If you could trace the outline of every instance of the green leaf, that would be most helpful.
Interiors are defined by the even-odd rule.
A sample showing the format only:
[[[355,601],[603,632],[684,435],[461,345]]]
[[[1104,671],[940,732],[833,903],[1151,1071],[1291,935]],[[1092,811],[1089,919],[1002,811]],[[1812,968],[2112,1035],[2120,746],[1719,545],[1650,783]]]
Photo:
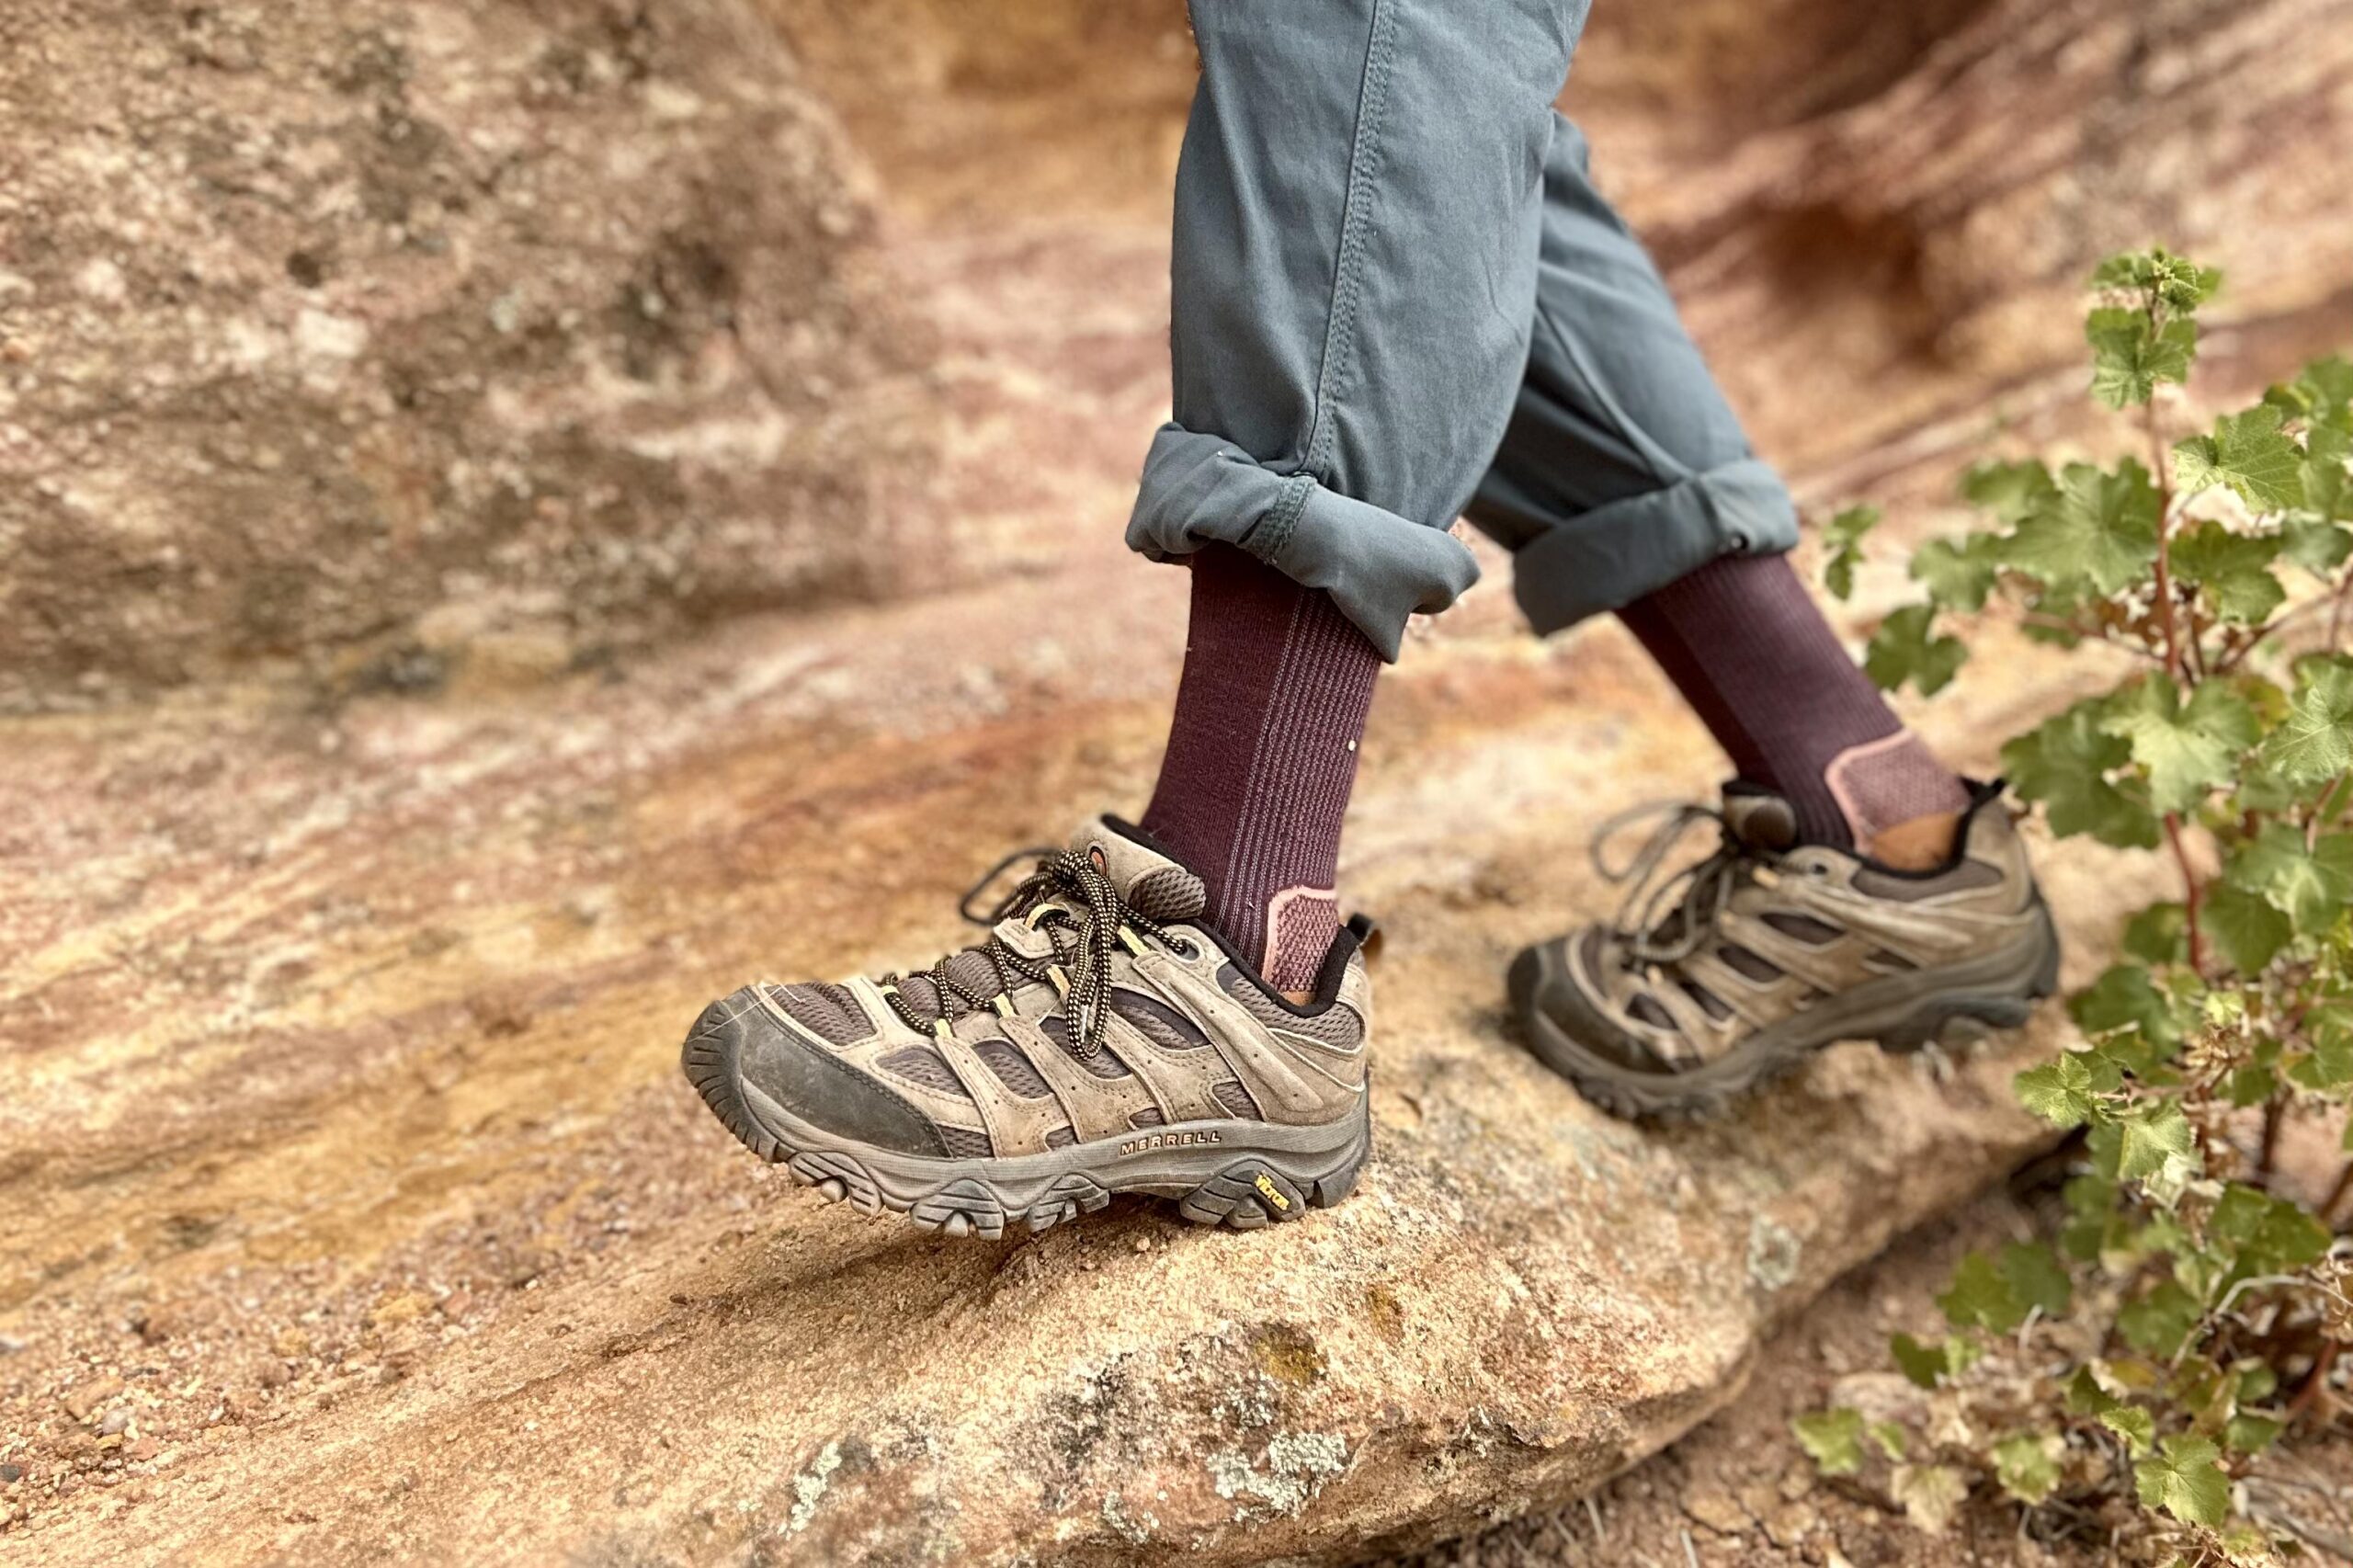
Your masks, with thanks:
[[[2013,1080],[2014,1092],[2028,1110],[2060,1129],[2072,1129],[2090,1119],[2097,1103],[2091,1091],[2092,1073],[2080,1054],[2068,1051],[2048,1063],[2018,1073]]]
[[[2250,1415],[2244,1411],[2234,1415],[2222,1431],[2222,1439],[2232,1451],[2253,1455],[2266,1450],[2285,1427],[2285,1422],[2279,1422],[2267,1415]]]
[[[2273,1442],[2283,1429],[2283,1423],[2276,1419],[2257,1415],[2243,1413],[2232,1416],[2225,1426],[2224,1443],[2232,1451],[2249,1456],[2260,1453]]]
[[[2148,773],[2152,806],[2160,812],[2184,811],[2200,804],[2214,787],[2234,778],[2240,756],[2261,738],[2258,718],[2245,701],[2225,687],[2211,683],[2196,687],[2186,703],[2170,676],[2154,675],[2116,694],[2110,702],[2104,728],[2130,742],[2131,758]]]
[[[1985,461],[1973,466],[1963,477],[1961,485],[1961,495],[1972,504],[1991,511],[2002,523],[2014,527],[2057,494],[2057,486],[2048,469],[2040,461],[2029,460],[2018,462]]]
[[[1967,1340],[1957,1337],[1926,1343],[1905,1333],[1892,1335],[1889,1346],[1893,1358],[1908,1381],[1924,1389],[1934,1389],[1940,1381],[1954,1381],[1980,1358],[1978,1348]]]
[[[2006,1494],[2029,1506],[2045,1500],[2056,1489],[2060,1478],[2057,1459],[2062,1447],[2059,1439],[2049,1434],[2019,1433],[1996,1443],[1993,1448],[1995,1479]]]
[[[2175,255],[2161,246],[2147,251],[2118,254],[2106,258],[2095,271],[2089,287],[2097,291],[2133,291],[2177,313],[2194,311],[2219,289],[2222,275],[2219,268],[2201,267],[2188,258]]]
[[[2302,396],[2304,410],[2318,421],[2342,416],[2353,403],[2353,362],[2341,355],[2332,355],[2307,365],[2294,384]]]
[[[2102,596],[2117,594],[2147,576],[2155,559],[2159,498],[2147,470],[2129,459],[2112,474],[2085,463],[2067,466],[2056,492],[2022,520],[2002,548],[2002,561],[2055,588],[2086,585]]]
[[[1956,1469],[1941,1465],[1897,1466],[1890,1481],[1890,1496],[1904,1506],[1908,1521],[1931,1537],[1943,1534],[1968,1492],[1967,1483]]]
[[[2167,1045],[2177,1040],[2180,1033],[2171,1005],[2145,969],[2132,963],[2112,965],[2091,985],[2071,998],[2068,1010],[2078,1025],[2096,1039],[2129,1028]]]
[[[2001,749],[2004,768],[2020,797],[2044,804],[2052,831],[2062,837],[2086,833],[2110,846],[2151,848],[2158,845],[2158,822],[2148,807],[2109,780],[2109,773],[2131,761],[2131,744],[2105,729],[2106,705],[2100,699],[2082,700]]]
[[[2116,1315],[2116,1328],[2129,1345],[2144,1355],[2162,1361],[2171,1358],[2198,1325],[2203,1313],[2197,1299],[2176,1280],[2166,1279],[2127,1304]]]
[[[1838,1407],[1798,1416],[1790,1422],[1793,1435],[1824,1476],[1852,1475],[1860,1470],[1862,1460],[1861,1441],[1865,1424],[1860,1413],[1851,1408]]]
[[[2118,1175],[2125,1180],[2143,1180],[2158,1176],[2171,1165],[2191,1159],[2194,1136],[2177,1100],[2165,1099],[2138,1107],[2118,1119],[2121,1139]]]
[[[1935,1300],[1949,1323],[1958,1328],[1982,1327],[1995,1335],[2012,1334],[2023,1324],[2027,1311],[1992,1257],[1981,1252],[1972,1251],[1957,1266],[1949,1288]]]
[[[2147,906],[2133,916],[2125,926],[2121,941],[2124,952],[2150,965],[2165,965],[2187,961],[2187,921],[2185,905],[2178,902],[2165,902]]]
[[[2237,533],[2211,518],[2183,531],[2171,546],[2170,559],[2175,571],[2182,579],[2203,587],[2220,619],[2244,624],[2259,624],[2285,601],[2287,593],[2268,568],[2283,549],[2281,538]]]
[[[2353,1002],[2329,1001],[2314,1005],[2304,1016],[2302,1028],[2312,1054],[2293,1075],[2312,1088],[2327,1090],[2353,1085]],[[2348,1135],[2353,1135],[2353,1126],[2348,1126]]]
[[[2334,1236],[2328,1228],[2296,1203],[2235,1182],[2226,1186],[2209,1220],[2210,1234],[2234,1247],[2239,1276],[2281,1273],[2302,1268],[2325,1255]]]
[[[2317,516],[2292,513],[2282,520],[2282,558],[2319,576],[2329,579],[2353,552],[2353,532],[2336,521]]]
[[[1922,603],[1897,609],[1887,616],[1866,647],[1864,672],[1881,689],[1893,691],[1911,680],[1923,696],[1932,695],[1949,683],[1968,656],[1967,646],[1950,634],[1931,636],[1935,606]]]
[[[1870,1438],[1889,1460],[1900,1462],[1904,1459],[1907,1446],[1904,1430],[1892,1421],[1880,1421],[1870,1424],[1866,1430]]]
[[[2311,785],[2332,779],[2353,766],[2353,662],[2340,656],[2314,656],[2299,662],[2295,692],[2288,713],[2267,739],[2258,756],[2265,766],[2291,784]]]
[[[1847,507],[1833,517],[1823,528],[1824,556],[1824,579],[1826,587],[1835,598],[1846,602],[1852,595],[1855,571],[1862,560],[1860,540],[1881,521],[1881,513],[1878,507],[1865,505]]]
[[[2149,1451],[2154,1442],[2154,1420],[2150,1411],[2120,1403],[2099,1414],[2097,1418],[2102,1426],[2116,1433],[2125,1441],[2129,1452],[2136,1456]]]
[[[2211,436],[2189,437],[2173,448],[2175,481],[2186,495],[2219,485],[2226,486],[2257,513],[2292,508],[2303,504],[2302,451],[2281,432],[2282,412],[2271,404],[2260,404],[2239,415],[2221,417]]]
[[[2228,882],[2218,883],[2210,890],[2200,912],[2200,927],[2241,976],[2252,977],[2259,973],[2293,937],[2292,922],[2264,897]]]
[[[2105,306],[2092,311],[2086,320],[2086,339],[2093,351],[2094,368],[2091,390],[2095,398],[2109,408],[2119,409],[2148,403],[2158,384],[2186,382],[2197,348],[2197,330],[2193,322],[2183,317],[2165,321],[2160,327],[2144,310]]]
[[[2068,1179],[2062,1190],[2068,1217],[2061,1231],[2061,1244],[2070,1256],[2085,1262],[2094,1262],[2111,1248],[2112,1240],[2122,1224],[2117,1211],[2118,1192],[2112,1178],[2089,1172]],[[2095,1128],[2093,1137],[2113,1131],[2112,1128]]]
[[[1931,603],[1941,608],[1969,612],[1981,610],[1996,582],[2001,537],[1988,531],[1965,535],[1958,544],[1949,539],[1931,540],[1915,551],[1909,565],[1909,575],[1926,587]]]
[[[2067,1312],[2072,1298],[2072,1280],[2063,1264],[2046,1247],[2028,1243],[2011,1243],[2003,1248],[1998,1267],[2016,1301],[2026,1307],[2039,1310],[2045,1318],[2062,1317]]]
[[[2308,849],[2302,831],[2288,822],[2273,821],[2232,858],[2224,874],[2234,886],[2262,895],[2274,908],[2287,915],[2298,935],[2315,935],[2332,926],[2353,896],[2353,835],[2333,834],[2322,836]]]
[[[2214,1528],[2222,1524],[2228,1511],[2230,1489],[2228,1478],[2218,1463],[2219,1450],[2210,1439],[2186,1435],[2165,1438],[2161,1456],[2143,1460],[2134,1466],[2137,1495],[2144,1506],[2161,1509],[2181,1522]]]

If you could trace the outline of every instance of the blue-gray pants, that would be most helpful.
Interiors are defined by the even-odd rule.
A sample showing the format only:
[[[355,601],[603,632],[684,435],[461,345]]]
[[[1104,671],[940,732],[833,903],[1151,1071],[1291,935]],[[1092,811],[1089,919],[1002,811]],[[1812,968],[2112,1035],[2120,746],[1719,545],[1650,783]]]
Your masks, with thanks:
[[[1445,608],[1478,574],[1472,553],[1446,530],[1463,514],[1514,552],[1517,597],[1539,633],[1624,604],[1725,553],[1786,551],[1796,540],[1794,507],[1777,475],[1755,457],[1643,248],[1590,183],[1584,137],[1552,109],[1590,0],[1190,0],[1202,68],[1177,172],[1173,277],[1173,420],[1154,437],[1127,539],[1155,560],[1229,540],[1332,598],[1392,659],[1408,614]]]

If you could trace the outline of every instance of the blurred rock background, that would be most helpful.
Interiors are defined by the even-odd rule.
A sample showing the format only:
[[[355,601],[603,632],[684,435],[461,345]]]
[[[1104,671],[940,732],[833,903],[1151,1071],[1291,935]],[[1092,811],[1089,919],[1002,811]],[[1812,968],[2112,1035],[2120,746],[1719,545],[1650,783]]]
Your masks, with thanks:
[[[610,661],[728,615],[921,593],[1103,536],[1114,516],[994,517],[932,504],[940,428],[955,395],[952,256],[979,269],[1027,252],[1047,320],[1150,302],[1193,57],[1175,0],[544,0],[484,6],[22,0],[0,24],[0,710],[112,703],[192,681],[285,677],[328,689],[433,689],[453,676],[530,679]],[[1656,250],[1765,449],[1816,489],[1870,487],[1927,472],[1995,421],[2035,417],[2075,390],[2067,318],[2092,259],[2159,235],[2231,267],[2220,364],[2258,376],[2353,318],[2353,217],[2342,157],[2353,63],[2343,1],[1698,0],[1670,7],[1600,5],[1565,101],[1595,136],[1602,178]]]

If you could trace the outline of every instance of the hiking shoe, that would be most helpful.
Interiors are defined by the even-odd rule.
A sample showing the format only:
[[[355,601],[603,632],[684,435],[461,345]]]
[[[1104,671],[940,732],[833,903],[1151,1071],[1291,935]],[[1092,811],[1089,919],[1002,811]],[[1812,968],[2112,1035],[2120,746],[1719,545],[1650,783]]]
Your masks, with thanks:
[[[710,1108],[740,1141],[830,1198],[904,1213],[927,1229],[995,1238],[1015,1224],[1038,1232],[1131,1191],[1175,1199],[1186,1219],[1248,1230],[1336,1203],[1352,1189],[1370,1142],[1366,1079],[1370,992],[1360,946],[1372,927],[1359,916],[1336,937],[1308,1005],[1290,1004],[1203,923],[1203,882],[1131,827],[1108,817],[1082,826],[1066,851],[1048,850],[994,911],[974,915],[972,901],[1020,857],[1009,858],[964,900],[967,917],[992,927],[988,939],[918,973],[828,983],[752,984],[707,1007],[686,1040],[681,1066]]]
[[[2034,1000],[2052,994],[2061,949],[1998,784],[1974,785],[1947,864],[1924,873],[1897,870],[1845,849],[1796,842],[1796,814],[1782,798],[1735,784],[1719,809],[1680,806],[1630,865],[1613,869],[1602,858],[1609,826],[1596,839],[1596,865],[1607,879],[1634,883],[1619,918],[1524,950],[1509,968],[1508,993],[1530,1049],[1598,1106],[1621,1116],[1711,1111],[1837,1040],[1871,1040],[1891,1051],[1913,1051],[1940,1038],[1954,1043],[2025,1022]],[[1659,867],[1693,824],[1717,823],[1722,841],[1708,858],[1662,880]]]

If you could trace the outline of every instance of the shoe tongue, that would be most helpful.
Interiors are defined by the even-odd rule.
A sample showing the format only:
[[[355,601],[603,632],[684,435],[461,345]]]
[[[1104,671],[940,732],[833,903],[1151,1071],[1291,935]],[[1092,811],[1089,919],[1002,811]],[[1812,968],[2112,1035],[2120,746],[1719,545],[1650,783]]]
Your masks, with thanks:
[[[1723,799],[1723,818],[1733,839],[1752,848],[1778,852],[1791,848],[1798,841],[1798,823],[1791,802],[1779,795],[1747,787],[1728,787]]]
[[[1108,817],[1098,817],[1083,824],[1071,840],[1071,852],[1087,858],[1108,877],[1131,909],[1149,919],[1164,922],[1186,920],[1200,914],[1206,903],[1205,887],[1200,879],[1165,852],[1142,840],[1141,832]]]

